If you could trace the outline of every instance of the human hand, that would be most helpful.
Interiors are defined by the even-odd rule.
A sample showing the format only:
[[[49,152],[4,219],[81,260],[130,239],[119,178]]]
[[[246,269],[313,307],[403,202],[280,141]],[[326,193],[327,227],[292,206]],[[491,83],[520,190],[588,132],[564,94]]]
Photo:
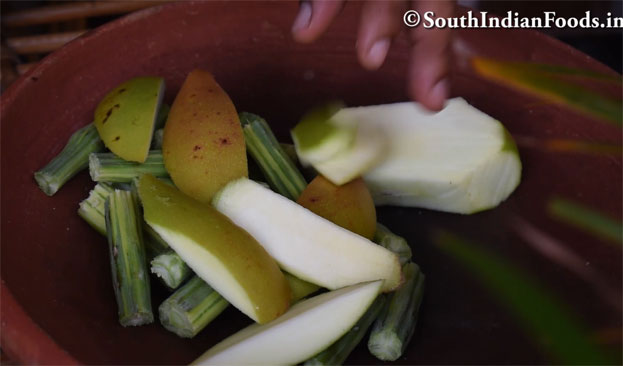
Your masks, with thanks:
[[[373,70],[378,69],[384,62],[393,38],[406,27],[403,22],[404,12],[409,9],[417,10],[421,15],[428,11],[433,11],[436,17],[448,17],[453,15],[455,0],[439,0],[429,1],[387,0],[385,1],[367,1],[362,9],[356,48],[359,61],[365,69]],[[440,110],[448,97],[450,87],[448,75],[451,32],[449,28],[440,29],[436,28],[427,29],[421,26],[408,29],[412,47],[409,65],[408,90],[410,97],[431,110]],[[295,40],[302,43],[310,43],[320,37],[343,7],[345,0],[310,0],[301,2],[299,13],[294,21],[292,32]]]

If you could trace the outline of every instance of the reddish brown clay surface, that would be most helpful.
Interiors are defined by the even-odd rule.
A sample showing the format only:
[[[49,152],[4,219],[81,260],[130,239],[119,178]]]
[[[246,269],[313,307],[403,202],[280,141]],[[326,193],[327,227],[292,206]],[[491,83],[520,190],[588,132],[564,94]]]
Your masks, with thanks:
[[[361,70],[354,53],[358,5],[348,5],[339,20],[319,42],[305,46],[293,43],[289,31],[298,3],[202,2],[181,2],[136,13],[91,32],[51,55],[3,94],[1,107],[2,225],[2,350],[23,363],[184,364],[249,321],[231,307],[194,340],[180,339],[157,324],[128,329],[118,325],[105,240],[76,215],[77,206],[92,186],[87,173],[80,174],[50,199],[37,188],[32,175],[60,150],[70,133],[91,121],[96,104],[108,90],[132,76],[159,75],[166,79],[169,104],[188,72],[197,66],[211,71],[239,109],[265,115],[281,139],[288,139],[288,130],[308,108],[329,99],[342,99],[350,106],[406,100],[405,87],[407,44],[402,38],[391,51],[387,64],[376,73]],[[520,217],[563,243],[602,276],[608,287],[621,291],[621,249],[546,216],[545,200],[553,195],[575,199],[621,220],[621,158],[549,152],[519,145],[524,167],[522,184],[509,200],[496,209],[471,216],[460,216],[414,209],[382,208],[378,220],[410,240],[416,260],[427,274],[427,290],[414,340],[399,364],[523,364],[548,362],[536,343],[470,274],[431,243],[430,234],[434,228],[445,228],[468,237],[529,271],[574,311],[590,331],[621,329],[620,310],[598,297],[593,287],[539,254],[511,229],[512,219]],[[517,93],[478,78],[457,62],[453,77],[453,92],[503,122],[515,137],[546,138],[576,138],[621,144],[621,130]],[[461,51],[506,59],[555,63],[608,72],[607,68],[577,51],[533,31],[459,31]],[[361,344],[347,362],[358,364],[376,363]],[[154,308],[168,295],[154,280]]]

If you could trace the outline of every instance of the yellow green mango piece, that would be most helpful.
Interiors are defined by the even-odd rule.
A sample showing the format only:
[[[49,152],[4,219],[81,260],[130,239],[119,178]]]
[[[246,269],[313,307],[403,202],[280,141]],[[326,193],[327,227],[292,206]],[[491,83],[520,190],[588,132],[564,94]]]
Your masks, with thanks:
[[[293,303],[298,301],[319,290],[320,287],[312,283],[302,280],[297,277],[286,272],[284,272],[284,275],[289,284],[291,291],[291,302]]]
[[[209,72],[201,70],[194,70],[187,77],[174,101],[164,128],[163,144],[162,148],[165,167],[177,187],[186,194],[204,203],[209,203],[213,195],[231,180],[248,176],[246,149],[242,128],[235,107],[227,94],[218,84]]]
[[[163,182],[150,175],[143,175],[138,182],[138,190],[144,209],[144,219],[170,246],[189,266],[194,272],[233,305],[258,323],[266,323],[283,314],[289,307],[291,297],[289,284],[275,261],[268,253],[253,237],[210,206],[201,203],[184,194],[174,187]]]
[[[317,175],[303,191],[297,200],[297,203],[310,210],[316,214],[344,228],[371,240],[373,239],[376,229],[376,212],[373,199],[365,183],[361,177],[340,186],[334,184],[321,175]]]
[[[107,148],[124,160],[144,163],[148,154],[157,115],[164,91],[164,79],[159,77],[136,77],[125,82],[113,89],[104,97],[97,107],[94,114],[94,123],[100,136]]]

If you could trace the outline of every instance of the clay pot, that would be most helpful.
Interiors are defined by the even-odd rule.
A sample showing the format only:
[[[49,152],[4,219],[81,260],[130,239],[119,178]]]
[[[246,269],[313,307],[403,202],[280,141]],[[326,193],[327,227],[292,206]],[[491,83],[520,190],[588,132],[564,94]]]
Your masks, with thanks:
[[[17,361],[26,363],[177,364],[189,362],[214,344],[250,321],[231,307],[193,340],[181,339],[157,324],[127,329],[118,324],[111,280],[106,240],[75,215],[78,205],[93,185],[85,171],[76,177],[51,198],[44,195],[35,184],[32,174],[57,154],[73,131],[92,121],[94,108],[108,90],[130,77],[155,74],[166,78],[166,101],[171,103],[187,72],[197,67],[211,70],[238,108],[265,116],[281,140],[288,140],[288,130],[308,108],[331,99],[342,99],[348,106],[408,100],[404,88],[409,46],[403,37],[394,44],[386,64],[377,72],[363,71],[355,57],[355,39],[359,4],[349,4],[322,40],[310,45],[295,44],[290,37],[291,22],[297,13],[297,2],[176,2],[137,12],[96,29],[55,52],[10,87],[1,97],[2,228],[1,267],[2,287],[2,350]],[[621,220],[621,157],[551,152],[521,142],[551,138],[576,138],[621,144],[620,129],[483,80],[459,62],[453,67],[452,92],[503,122],[518,141],[524,168],[522,183],[512,197],[496,209],[467,217],[408,208],[380,208],[378,220],[408,239],[414,249],[414,259],[427,275],[427,288],[416,333],[400,363],[523,364],[549,362],[538,343],[476,277],[432,243],[431,234],[437,229],[449,230],[474,241],[527,271],[573,311],[592,333],[604,328],[621,328],[620,310],[600,296],[594,285],[540,252],[517,231],[518,223],[528,223],[555,239],[599,274],[600,281],[621,296],[621,248],[548,216],[545,209],[549,197],[560,196],[578,201]],[[502,59],[554,63],[614,73],[591,58],[538,32],[521,30],[458,31],[460,50]],[[362,343],[347,361],[357,364],[377,363]],[[168,295],[154,280],[154,308]]]

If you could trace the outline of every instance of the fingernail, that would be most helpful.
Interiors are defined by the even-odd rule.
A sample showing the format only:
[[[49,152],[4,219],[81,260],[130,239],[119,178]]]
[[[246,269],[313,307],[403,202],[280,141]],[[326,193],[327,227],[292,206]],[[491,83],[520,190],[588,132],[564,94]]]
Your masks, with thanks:
[[[432,105],[436,105],[439,109],[443,108],[446,99],[448,98],[450,90],[448,80],[445,78],[440,80],[435,84],[431,90],[428,98]]]
[[[300,5],[298,14],[293,24],[292,31],[295,32],[299,31],[308,27],[311,19],[312,12],[312,8],[311,4],[307,1],[303,1]]]
[[[368,66],[372,68],[376,68],[380,67],[383,63],[385,59],[389,49],[391,43],[389,38],[383,38],[378,40],[372,45],[368,51],[367,56]]]

